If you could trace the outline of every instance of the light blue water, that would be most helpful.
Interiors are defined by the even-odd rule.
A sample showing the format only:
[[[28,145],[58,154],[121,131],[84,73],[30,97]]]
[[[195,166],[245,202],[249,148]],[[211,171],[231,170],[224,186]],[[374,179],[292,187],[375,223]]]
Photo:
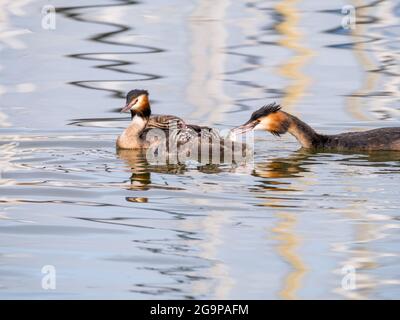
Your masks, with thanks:
[[[50,1],[2,1],[0,7],[0,299],[78,298],[169,299],[175,298],[262,299],[321,298],[325,299],[400,298],[399,220],[400,194],[399,187],[400,155],[384,153],[366,154],[306,153],[298,150],[298,143],[289,135],[278,138],[261,132],[256,137],[254,167],[211,166],[153,166],[136,152],[117,154],[114,147],[116,137],[128,123],[129,118],[118,113],[127,91],[136,87],[150,90],[153,112],[175,114],[196,123],[227,129],[246,121],[252,111],[266,103],[276,101],[320,131],[328,133],[400,125],[399,92],[399,3],[395,1],[238,1],[227,0],[213,1],[56,1],[56,30],[46,30],[41,27],[41,8]],[[355,5],[357,14],[356,29],[343,30],[341,8],[346,4]],[[50,264],[56,269],[56,290],[43,290],[41,268]],[[343,288],[344,268],[356,271],[355,290]]]

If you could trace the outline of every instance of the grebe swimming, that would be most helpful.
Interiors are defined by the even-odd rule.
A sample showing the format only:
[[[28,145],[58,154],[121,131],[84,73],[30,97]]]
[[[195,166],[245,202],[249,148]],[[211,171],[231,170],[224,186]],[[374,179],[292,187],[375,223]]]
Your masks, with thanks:
[[[131,112],[131,123],[122,133],[118,138],[116,144],[118,149],[142,149],[149,148],[152,143],[160,143],[160,141],[157,142],[146,140],[146,134],[152,129],[160,129],[168,136],[173,133],[178,146],[192,141],[195,139],[206,140],[219,137],[218,133],[213,129],[209,127],[187,124],[179,117],[171,115],[152,115],[148,95],[148,91],[135,89],[128,92],[126,99],[126,105],[120,112]]]
[[[342,151],[400,151],[400,127],[381,128],[377,129],[360,132],[350,132],[333,135],[329,135],[319,134],[307,124],[294,116],[281,110],[281,107],[274,102],[261,108],[253,113],[248,121],[244,124],[231,130],[234,133],[243,133],[252,130],[264,130],[278,136],[287,132],[293,135],[305,149],[322,149]]]

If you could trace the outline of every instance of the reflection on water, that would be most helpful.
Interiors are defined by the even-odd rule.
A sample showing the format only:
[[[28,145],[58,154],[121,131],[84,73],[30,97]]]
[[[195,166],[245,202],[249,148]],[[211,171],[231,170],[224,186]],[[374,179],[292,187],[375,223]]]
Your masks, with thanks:
[[[280,220],[276,227],[272,229],[272,232],[276,233],[276,238],[280,243],[277,249],[279,254],[286,262],[290,264],[293,270],[285,277],[285,282],[280,293],[280,296],[285,299],[293,299],[298,298],[297,291],[301,288],[302,280],[306,272],[306,267],[299,256],[296,252],[300,244],[300,238],[295,231],[295,227],[297,222],[295,216],[286,212],[280,212],[275,216]]]
[[[130,27],[123,24],[124,14],[127,6],[136,5],[137,1],[125,0],[118,4],[91,5],[87,5],[71,7],[58,7],[56,11],[75,21],[101,25],[102,28],[111,29],[113,31],[102,32],[90,37],[89,40],[102,44],[130,48],[134,48],[134,51],[79,53],[69,54],[68,57],[97,62],[94,67],[109,71],[121,73],[135,76],[132,78],[112,80],[106,79],[81,80],[69,82],[72,84],[84,88],[109,91],[114,93],[114,97],[121,98],[125,97],[125,92],[118,90],[118,83],[154,80],[161,78],[161,76],[156,74],[141,72],[127,70],[127,67],[137,63],[122,58],[126,55],[145,54],[150,54],[163,52],[163,49],[134,43],[127,41],[122,41],[114,40],[124,34],[131,31]],[[106,14],[96,15],[94,19],[87,17],[86,11],[92,9],[98,9],[103,8],[108,9]]]
[[[276,138],[265,134],[256,135],[254,165],[244,166],[200,164],[194,161],[177,164],[158,165],[148,161],[142,151],[115,151],[115,138],[130,120],[118,114],[125,92],[135,87],[150,89],[155,113],[177,114],[194,122],[226,129],[247,119],[250,112],[266,102],[276,100],[321,131],[332,132],[398,125],[399,5],[389,1],[353,1],[359,22],[355,29],[341,29],[341,2],[302,1],[194,1],[84,1],[72,6],[66,1],[59,2],[56,31],[40,30],[37,13],[47,1],[14,3],[4,0],[0,2],[1,103],[0,108],[0,297],[5,298],[265,298],[300,299],[314,298],[349,299],[399,298],[399,193],[400,153],[314,153],[301,150],[291,137]],[[51,264],[57,268],[57,290],[49,292],[40,288],[42,266]],[[356,290],[346,290],[342,285],[344,267],[356,269]]]
[[[232,103],[226,94],[223,85],[224,79],[221,77],[224,71],[226,59],[223,49],[226,45],[226,40],[227,34],[225,25],[226,13],[231,1],[227,0],[222,0],[217,2],[203,1],[199,1],[190,18],[191,42],[189,44],[191,59],[192,71],[191,73],[192,77],[188,86],[188,102],[196,106],[196,111],[191,116],[194,120],[206,116],[208,123],[214,123],[223,121],[223,114],[230,110]],[[203,91],[199,94],[199,88]],[[215,106],[221,106],[216,109]]]
[[[279,3],[276,7],[277,12],[282,15],[282,22],[276,26],[276,30],[283,36],[278,42],[279,45],[294,51],[295,53],[292,57],[286,60],[283,64],[279,66],[279,71],[281,75],[292,80],[292,83],[284,89],[284,93],[281,99],[284,106],[290,113],[292,107],[305,93],[310,81],[309,77],[302,71],[302,68],[312,55],[312,51],[306,48],[301,42],[304,37],[298,29],[298,22],[300,15],[296,8],[297,0],[287,0]]]

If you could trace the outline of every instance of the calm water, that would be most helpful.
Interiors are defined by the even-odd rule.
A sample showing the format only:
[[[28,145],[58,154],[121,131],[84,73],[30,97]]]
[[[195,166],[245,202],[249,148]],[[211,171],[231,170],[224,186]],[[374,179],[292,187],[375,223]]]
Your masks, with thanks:
[[[320,131],[331,133],[387,126],[400,126],[399,80],[400,34],[400,1],[293,1],[174,0],[170,1],[54,1],[57,10],[55,31],[41,28],[42,7],[52,1],[0,1],[0,298],[40,299],[45,298],[122,298],[126,299],[185,298],[327,299],[400,298],[400,189],[400,153],[355,154],[307,153],[299,150],[295,140],[288,136],[277,138],[265,133],[256,134],[254,167],[199,166],[194,163],[171,166],[150,165],[139,153],[127,152],[117,155],[114,146],[116,137],[128,123],[128,116],[117,113],[124,102],[123,96],[131,88],[145,88],[151,92],[153,112],[179,115],[196,123],[227,129],[244,122],[252,111],[268,102],[276,101]],[[355,29],[343,29],[341,9],[346,3],[356,7],[357,21]],[[56,268],[56,290],[42,290],[42,268],[47,264]],[[355,269],[356,289],[348,290],[342,286],[344,271]]]

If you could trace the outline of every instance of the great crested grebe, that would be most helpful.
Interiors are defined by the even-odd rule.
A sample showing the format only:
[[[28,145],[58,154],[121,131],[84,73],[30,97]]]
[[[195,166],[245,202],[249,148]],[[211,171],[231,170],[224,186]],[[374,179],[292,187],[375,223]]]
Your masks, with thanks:
[[[181,118],[171,115],[151,115],[151,111],[148,91],[135,89],[127,93],[126,100],[126,105],[120,112],[131,112],[131,123],[118,138],[116,143],[118,149],[142,149],[149,148],[153,141],[146,140],[146,133],[153,129],[159,129],[163,131],[168,135],[172,132],[175,134],[175,140],[178,144],[183,144],[192,140],[195,138],[206,139],[219,136],[218,133],[211,128],[203,126],[199,126],[185,123]]]
[[[244,124],[231,130],[234,133],[243,133],[252,130],[264,130],[278,136],[287,132],[293,135],[305,149],[322,149],[342,151],[400,151],[400,127],[381,128],[377,129],[360,132],[350,132],[333,135],[324,135],[318,133],[308,125],[296,117],[288,113],[281,111],[281,107],[274,102],[261,108],[253,113],[248,121]]]

